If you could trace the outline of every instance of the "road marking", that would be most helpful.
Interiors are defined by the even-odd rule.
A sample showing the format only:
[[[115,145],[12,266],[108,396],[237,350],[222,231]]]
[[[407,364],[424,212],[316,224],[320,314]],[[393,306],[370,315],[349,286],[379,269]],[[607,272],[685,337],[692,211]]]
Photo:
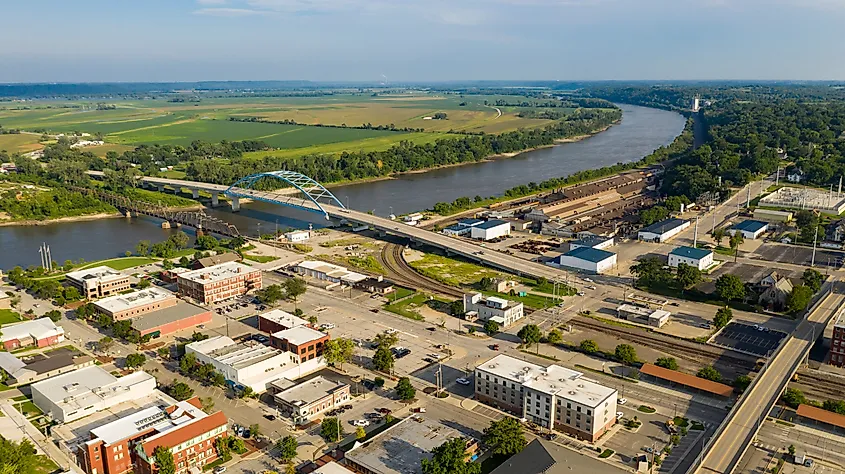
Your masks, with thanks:
[[[419,336],[399,330],[395,330],[398,332],[415,338],[419,338]],[[373,322],[377,325],[385,328],[392,329],[394,329],[391,327],[378,322]]]

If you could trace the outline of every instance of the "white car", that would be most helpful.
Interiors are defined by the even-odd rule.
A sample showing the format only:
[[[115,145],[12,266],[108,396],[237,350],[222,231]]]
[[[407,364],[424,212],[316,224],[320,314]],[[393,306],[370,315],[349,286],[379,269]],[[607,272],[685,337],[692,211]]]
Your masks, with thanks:
[[[592,290],[596,290],[597,288],[597,287],[593,285],[590,285],[585,288]]]
[[[581,297],[585,296],[585,293],[583,291],[579,291],[577,294],[579,296],[583,296]]]
[[[438,360],[443,356],[440,354],[434,353],[430,353],[432,354],[427,354],[427,356],[433,359]]]
[[[226,471],[227,468],[224,466],[218,466],[214,468],[213,473],[216,474],[221,474]]]
[[[471,384],[470,380],[469,380],[465,378],[460,378],[456,379],[456,381],[458,384],[465,385],[469,385]]]
[[[619,412],[616,413],[617,419],[621,419],[624,418],[624,412],[619,411]]]
[[[592,279],[588,278],[583,278],[583,281],[590,283],[593,283],[594,281]]]
[[[366,427],[370,425],[370,422],[366,420],[361,419],[359,420],[355,420],[352,422],[353,426],[360,427]]]
[[[621,405],[625,405],[627,403],[627,399],[625,398],[621,398],[618,400],[618,404]]]
[[[398,332],[397,330],[392,328],[388,328],[388,329],[384,331],[387,334],[396,334]]]
[[[330,323],[325,323],[320,325],[320,329],[327,330],[334,329],[335,327],[335,325]]]

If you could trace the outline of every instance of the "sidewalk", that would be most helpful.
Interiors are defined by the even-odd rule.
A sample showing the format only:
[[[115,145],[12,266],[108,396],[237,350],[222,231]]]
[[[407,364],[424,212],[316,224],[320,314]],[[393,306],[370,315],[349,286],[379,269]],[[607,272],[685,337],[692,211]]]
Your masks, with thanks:
[[[71,472],[81,474],[81,472],[74,462],[51,441],[48,439],[27,420],[19,411],[14,408],[12,404],[6,401],[0,401],[0,409],[7,417],[11,419],[14,423],[35,445],[38,449],[55,462],[64,470],[70,470]]]

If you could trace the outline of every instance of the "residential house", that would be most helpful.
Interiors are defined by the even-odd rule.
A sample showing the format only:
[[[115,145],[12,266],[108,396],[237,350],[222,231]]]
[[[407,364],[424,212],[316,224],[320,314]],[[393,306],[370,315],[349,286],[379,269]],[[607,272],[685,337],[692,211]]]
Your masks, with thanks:
[[[763,306],[774,309],[779,310],[783,309],[786,305],[786,301],[793,288],[791,281],[787,278],[780,278],[772,285],[767,287],[759,296],[758,301]]]

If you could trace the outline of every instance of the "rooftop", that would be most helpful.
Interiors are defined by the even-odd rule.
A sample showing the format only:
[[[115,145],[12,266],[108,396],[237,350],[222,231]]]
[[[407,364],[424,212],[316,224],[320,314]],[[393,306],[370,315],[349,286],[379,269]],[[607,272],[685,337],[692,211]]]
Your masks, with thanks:
[[[765,222],[754,220],[745,220],[732,226],[732,229],[736,229],[741,231],[752,232],[757,232],[769,225]]]
[[[275,398],[282,400],[292,405],[299,406],[307,405],[313,403],[322,399],[336,390],[347,385],[326,379],[320,375],[308,381],[301,383],[276,394]]]
[[[216,255],[206,257],[198,259],[195,263],[202,268],[206,268],[224,263],[233,262],[237,262],[241,260],[241,257],[237,254],[230,252],[224,252],[224,253]]]
[[[283,354],[280,350],[257,343],[235,343],[231,338],[224,336],[216,336],[205,340],[191,343],[186,346],[197,352],[204,354],[222,364],[230,366],[236,369],[241,369]]]
[[[708,256],[714,252],[709,250],[701,249],[690,247],[683,246],[674,249],[669,253],[671,254],[683,257],[695,259],[699,260]]]
[[[136,412],[112,422],[97,427],[90,432],[95,439],[100,440],[107,444],[112,444],[125,439],[134,437],[141,432],[151,429],[160,433],[179,427],[192,420],[207,417],[205,413],[194,405],[186,401],[182,401],[172,407],[164,408],[160,406],[150,407]]]
[[[152,304],[176,298],[173,293],[157,287],[149,287],[149,288],[131,293],[125,294],[120,294],[102,299],[95,302],[94,305],[106,311],[114,313],[120,312],[149,304]]]
[[[98,266],[91,268],[67,273],[65,277],[69,279],[78,281],[99,280],[112,280],[127,277],[118,271],[106,266]]]
[[[314,271],[325,274],[334,278],[348,282],[358,282],[367,278],[367,276],[359,273],[350,271],[344,267],[326,262],[318,261],[303,261],[296,266],[304,268]]]
[[[577,472],[581,472],[593,474],[619,474],[626,471],[616,467],[612,464],[603,462],[577,452],[542,439],[536,438],[519,453],[511,457],[494,470],[490,474],[511,474],[517,472],[521,474],[559,474]]]
[[[347,469],[339,464],[335,462],[330,462],[318,468],[313,474],[353,474],[353,472]]]
[[[510,226],[510,224],[506,221],[498,219],[494,219],[472,226],[480,229],[489,229],[504,225]]]
[[[614,253],[603,250],[590,247],[577,247],[577,248],[570,250],[563,254],[563,256],[572,257],[596,263],[598,263],[614,256]]]
[[[74,407],[83,408],[106,399],[115,394],[123,393],[129,390],[131,386],[152,380],[153,388],[155,384],[155,379],[145,372],[139,371],[121,378],[117,378],[98,366],[90,366],[43,380],[32,385],[32,389],[38,391],[46,398],[55,404],[66,409],[70,409]]]
[[[278,339],[285,339],[290,343],[298,346],[313,341],[326,337],[326,334],[322,332],[306,326],[300,326],[273,333],[272,336]]]
[[[463,219],[459,219],[457,223],[458,226],[466,227],[470,227],[478,225],[483,223],[484,221],[480,219],[472,218],[465,218]]]
[[[260,314],[259,317],[265,319],[289,328],[308,325],[308,321],[281,310],[277,309]]]
[[[600,244],[611,240],[611,238],[604,237],[598,236],[590,236],[588,237],[582,238],[571,242],[570,245],[589,247],[593,247]]]
[[[228,262],[221,264],[184,273],[178,275],[178,279],[191,281],[202,284],[216,282],[247,274],[256,270],[243,264],[235,262]]]
[[[56,325],[49,317],[43,317],[38,319],[5,325],[0,330],[0,341],[4,342],[11,340],[25,338],[30,336],[36,339],[41,339],[60,334],[64,334],[64,329]]]
[[[640,230],[640,232],[649,232],[653,233],[662,234],[670,231],[681,226],[688,225],[690,221],[676,218],[670,218],[653,224],[652,224]]]
[[[175,305],[136,317],[131,318],[133,328],[142,333],[151,329],[157,328],[166,324],[192,317],[208,311],[207,309],[179,300]]]
[[[733,388],[723,384],[704,379],[688,374],[646,363],[641,367],[640,372],[649,375],[665,380],[725,397],[729,397],[733,392]]]
[[[809,405],[801,404],[797,410],[797,414],[800,416],[841,428],[845,428],[845,415],[843,415]]]

